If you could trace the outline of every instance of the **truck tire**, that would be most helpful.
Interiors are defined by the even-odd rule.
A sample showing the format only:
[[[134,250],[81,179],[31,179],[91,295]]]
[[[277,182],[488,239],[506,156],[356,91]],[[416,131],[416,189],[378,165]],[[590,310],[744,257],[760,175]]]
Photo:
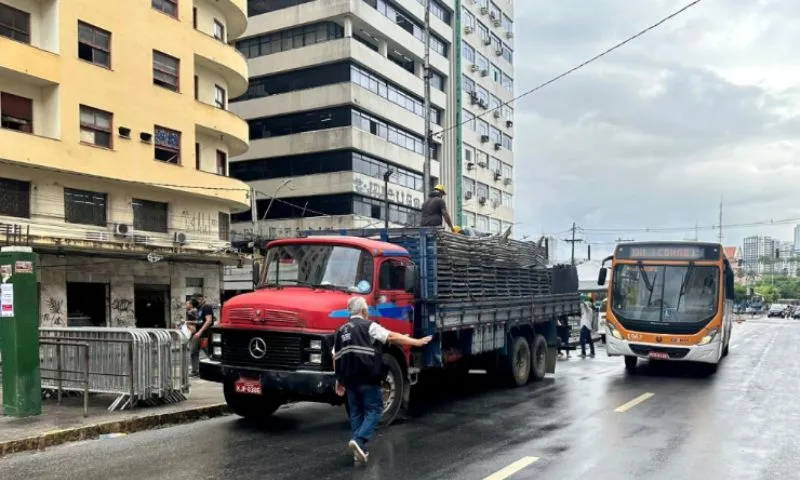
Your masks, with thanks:
[[[225,381],[223,389],[225,401],[231,410],[237,415],[249,420],[257,422],[261,422],[265,421],[284,403],[282,399],[265,395],[258,396],[254,395],[242,395],[235,392],[233,384]]]
[[[547,360],[547,343],[544,337],[539,334],[535,334],[530,348],[531,352],[531,379],[535,381],[541,380],[546,376]]]
[[[519,336],[514,338],[512,342],[510,354],[506,359],[507,367],[507,372],[511,386],[519,387],[528,383],[531,373],[531,350],[528,341],[523,337]]]
[[[627,372],[631,373],[635,373],[637,364],[639,359],[635,356],[626,356],[624,357],[625,363],[625,368]]]
[[[397,417],[402,405],[404,388],[405,388],[405,379],[399,363],[395,357],[384,352],[383,357],[384,364],[387,368],[387,374],[382,383],[383,390],[384,406],[383,414],[379,426],[384,427],[390,425]]]

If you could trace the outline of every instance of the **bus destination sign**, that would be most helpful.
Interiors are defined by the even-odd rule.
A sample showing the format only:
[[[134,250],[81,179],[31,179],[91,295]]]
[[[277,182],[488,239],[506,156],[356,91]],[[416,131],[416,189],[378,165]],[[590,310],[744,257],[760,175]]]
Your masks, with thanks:
[[[649,260],[674,260],[678,261],[683,260],[719,260],[719,249],[714,247],[696,246],[674,245],[627,245],[618,247],[617,253],[617,257],[621,259]]]

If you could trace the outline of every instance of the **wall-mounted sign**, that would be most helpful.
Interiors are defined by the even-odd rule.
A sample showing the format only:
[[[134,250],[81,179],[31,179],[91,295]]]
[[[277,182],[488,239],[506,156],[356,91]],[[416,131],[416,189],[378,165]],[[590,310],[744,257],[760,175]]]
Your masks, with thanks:
[[[16,261],[14,269],[14,274],[33,274],[33,266],[31,261]]]
[[[388,200],[392,203],[404,205],[413,208],[420,209],[422,204],[422,193],[395,186],[390,184],[388,188]],[[366,180],[362,177],[356,176],[354,180],[354,191],[359,194],[382,200],[386,198],[384,191],[384,183],[380,180]]]
[[[14,317],[14,297],[13,284],[5,283],[0,285],[0,317]]]

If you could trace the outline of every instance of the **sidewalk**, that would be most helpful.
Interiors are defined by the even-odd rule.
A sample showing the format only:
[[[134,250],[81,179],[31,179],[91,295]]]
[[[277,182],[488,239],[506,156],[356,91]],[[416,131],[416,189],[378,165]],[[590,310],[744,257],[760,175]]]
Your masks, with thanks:
[[[192,383],[186,400],[175,404],[151,407],[141,406],[128,410],[110,412],[106,409],[114,400],[113,396],[94,395],[89,397],[89,415],[84,419],[83,412],[83,396],[64,397],[59,407],[55,398],[42,400],[42,414],[36,417],[20,418],[0,416],[0,457],[13,453],[32,450],[38,450],[72,441],[87,440],[97,438],[102,435],[114,433],[128,433],[228,414],[228,409],[224,402],[221,384],[195,379]]]

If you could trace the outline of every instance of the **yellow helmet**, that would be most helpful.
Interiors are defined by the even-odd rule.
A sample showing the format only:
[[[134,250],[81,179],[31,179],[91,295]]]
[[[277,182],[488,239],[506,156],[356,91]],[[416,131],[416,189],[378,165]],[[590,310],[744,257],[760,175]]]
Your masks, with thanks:
[[[443,194],[446,193],[445,188],[446,187],[442,184],[439,184],[435,186],[434,189],[435,190],[442,192]]]
[[[461,227],[456,225],[456,226],[453,227],[453,232],[458,234],[462,233],[462,229]]]

